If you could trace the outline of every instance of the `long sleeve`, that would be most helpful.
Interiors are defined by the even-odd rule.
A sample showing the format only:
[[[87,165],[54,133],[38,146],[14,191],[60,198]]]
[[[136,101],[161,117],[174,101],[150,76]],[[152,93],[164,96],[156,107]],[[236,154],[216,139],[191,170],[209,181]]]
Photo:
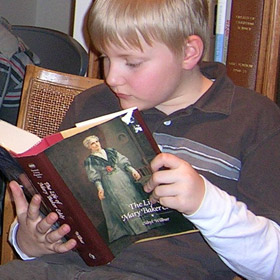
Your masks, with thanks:
[[[244,203],[236,201],[235,197],[229,195],[215,186],[205,179],[206,193],[203,201],[199,209],[193,215],[185,216],[194,223],[201,232],[209,244],[218,254],[225,263],[232,269],[248,279],[266,279],[273,280],[279,279],[280,271],[280,227],[275,222],[263,217],[254,215],[247,207]]]
[[[34,257],[30,257],[26,255],[26,254],[22,252],[17,243],[16,237],[18,229],[19,223],[18,225],[17,219],[15,219],[10,228],[9,237],[9,241],[10,243],[13,247],[19,256],[22,260],[31,260],[35,259]]]

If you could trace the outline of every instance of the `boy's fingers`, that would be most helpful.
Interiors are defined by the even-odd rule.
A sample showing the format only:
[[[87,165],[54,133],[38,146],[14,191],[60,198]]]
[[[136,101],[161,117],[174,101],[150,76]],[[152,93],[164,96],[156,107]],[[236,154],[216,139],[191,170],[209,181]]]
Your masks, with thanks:
[[[177,168],[180,164],[181,159],[174,155],[165,153],[161,153],[155,157],[152,161],[151,164],[151,168],[153,172],[157,171],[163,168],[168,168],[173,169]]]
[[[163,184],[163,185],[172,184],[176,179],[178,175],[177,171],[173,169],[170,169],[166,170],[161,170],[154,173],[144,187],[144,190],[149,193],[149,192],[153,191],[156,187]]]
[[[71,229],[69,225],[65,224],[64,224],[57,229],[46,234],[46,241],[50,243],[58,243],[62,241],[61,239],[67,234],[69,233]]]
[[[149,199],[152,204],[158,203],[160,200],[160,199],[155,193],[154,191],[150,196]]]
[[[28,203],[22,190],[18,183],[14,181],[12,181],[9,183],[9,187],[12,193],[13,198],[15,203],[17,216],[19,216],[22,214],[27,212],[28,207]]]
[[[53,249],[55,252],[60,253],[65,253],[73,249],[74,249],[74,248],[77,244],[76,240],[72,239],[68,240],[67,242],[63,243],[58,243],[54,244]]]
[[[30,220],[34,221],[38,218],[40,214],[40,210],[41,198],[38,194],[35,194],[32,198],[32,199],[29,205],[27,215]]]
[[[162,168],[165,167],[166,158],[165,154],[159,154],[153,159],[150,165],[153,173],[157,172],[158,171]],[[156,177],[154,173],[145,185],[144,187],[144,191],[148,193],[152,192],[155,188],[160,182],[157,181],[157,175]]]
[[[51,212],[43,219],[37,224],[36,228],[39,233],[44,234],[48,232],[56,222],[58,218],[57,214],[53,212]]]
[[[145,192],[150,193],[155,187],[155,185],[152,179],[152,176],[149,181],[143,186],[145,187],[143,187]]]
[[[157,186],[163,183],[170,183],[174,180],[170,179],[173,177],[171,176],[170,175],[170,171],[172,174],[172,171],[168,170],[164,170],[158,171],[158,169],[154,171],[155,173],[153,174],[145,185],[144,187],[144,191],[148,193],[152,192]]]
[[[172,187],[172,184],[166,184],[162,185],[157,185],[151,194],[149,198],[152,204],[159,202],[162,204],[162,198],[167,198],[174,197],[178,194],[176,188]],[[147,190],[149,187],[148,185]]]
[[[69,225],[65,224],[54,231],[52,231],[46,235],[46,241],[50,243],[52,248],[51,250],[56,252],[59,253],[64,253],[69,251],[73,249],[77,245],[77,241],[73,239],[71,239],[63,243],[62,240],[62,239],[66,234],[70,232],[71,229]]]
[[[16,208],[16,213],[18,218],[20,219],[20,217],[28,215],[26,216],[31,220],[36,220],[39,216],[39,212],[41,200],[41,197],[38,195],[34,195],[29,205],[23,192],[23,191],[18,183],[12,180],[9,184],[14,200]]]

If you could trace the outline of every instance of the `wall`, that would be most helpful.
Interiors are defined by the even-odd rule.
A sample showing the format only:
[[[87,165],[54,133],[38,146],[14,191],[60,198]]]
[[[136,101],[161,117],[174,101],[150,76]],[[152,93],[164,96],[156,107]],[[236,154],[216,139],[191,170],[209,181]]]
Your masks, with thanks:
[[[71,35],[72,25],[72,6],[75,0],[0,0],[0,15],[8,19],[11,24],[26,25],[30,25],[43,27],[55,29]]]
[[[33,25],[35,24],[36,14],[36,1],[38,0],[27,0],[23,1],[19,0],[0,0],[0,15],[4,17],[10,22],[13,24],[20,24]]]
[[[71,22],[71,18],[72,8],[71,10],[72,0],[37,0],[36,17],[36,21],[35,25],[37,26],[46,27],[59,30],[65,33],[69,34],[72,30],[71,25],[70,27]]]
[[[89,40],[90,42],[89,36],[87,30],[87,14],[92,4],[92,0],[76,0],[75,3],[74,15],[73,30],[73,37],[81,43],[84,48],[88,50],[89,48]]]

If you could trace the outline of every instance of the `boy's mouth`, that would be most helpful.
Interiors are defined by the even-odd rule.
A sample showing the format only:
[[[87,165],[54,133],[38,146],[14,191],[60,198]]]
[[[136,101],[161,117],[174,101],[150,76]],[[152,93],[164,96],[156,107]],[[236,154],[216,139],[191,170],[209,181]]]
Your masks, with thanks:
[[[130,96],[128,94],[120,93],[115,93],[117,97],[122,99],[126,99]]]

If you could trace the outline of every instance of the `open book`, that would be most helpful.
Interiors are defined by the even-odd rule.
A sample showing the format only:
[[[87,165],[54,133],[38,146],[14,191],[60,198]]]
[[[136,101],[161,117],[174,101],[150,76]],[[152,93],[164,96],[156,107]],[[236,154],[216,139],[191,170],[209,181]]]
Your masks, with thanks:
[[[22,185],[27,198],[38,192],[42,197],[42,214],[45,215],[51,211],[57,212],[59,219],[58,224],[68,223],[72,229],[66,238],[75,238],[77,242],[77,250],[88,265],[99,265],[108,263],[124,248],[135,242],[184,233],[194,229],[193,225],[178,212],[164,207],[159,204],[152,205],[149,201],[149,195],[143,191],[143,186],[151,175],[149,164],[159,151],[157,145],[142,119],[140,114],[136,108],[133,108],[77,124],[77,127],[54,134],[41,139],[34,135],[0,120],[0,169],[8,180],[16,180]]]

